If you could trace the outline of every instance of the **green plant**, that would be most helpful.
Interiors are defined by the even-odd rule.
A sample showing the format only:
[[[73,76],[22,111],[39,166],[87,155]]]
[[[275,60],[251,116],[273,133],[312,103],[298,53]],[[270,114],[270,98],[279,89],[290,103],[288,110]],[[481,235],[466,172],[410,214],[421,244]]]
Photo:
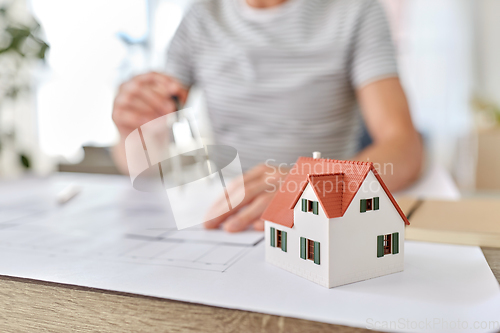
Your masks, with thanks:
[[[472,107],[478,114],[482,114],[493,126],[500,126],[500,106],[489,100],[475,96],[472,100]]]
[[[25,13],[22,18],[17,14],[15,8],[16,2],[13,1],[0,7],[0,60],[5,61],[6,65],[2,71],[1,84],[3,88],[3,97],[17,98],[18,93],[22,90],[29,90],[29,84],[20,81],[18,77],[24,66],[29,62],[35,60],[45,60],[47,51],[50,46],[40,37],[41,29],[40,24],[30,15]]]
[[[41,33],[41,29],[40,25],[29,12],[25,6],[25,0],[13,0],[9,3],[0,5],[0,111],[6,111],[1,109],[3,102],[8,99],[14,101],[18,99],[20,93],[31,91],[31,81],[32,71],[36,63],[41,61],[44,62],[49,45],[40,37]],[[10,142],[14,142],[16,136],[15,125],[8,126],[4,124],[0,124],[0,150],[6,146],[2,143]],[[26,169],[32,168],[29,154],[22,152],[17,152],[19,159],[19,164]],[[13,146],[15,150],[15,144],[8,146]]]

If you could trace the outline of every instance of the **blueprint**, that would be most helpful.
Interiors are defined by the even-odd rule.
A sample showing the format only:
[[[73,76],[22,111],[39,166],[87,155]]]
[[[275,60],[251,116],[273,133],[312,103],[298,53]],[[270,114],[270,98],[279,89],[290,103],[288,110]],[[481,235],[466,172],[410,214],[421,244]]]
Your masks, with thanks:
[[[133,189],[125,178],[109,176],[79,176],[77,182],[82,191],[75,198],[62,205],[57,204],[55,198],[59,190],[75,182],[70,175],[64,175],[55,179],[18,182],[18,188],[12,188],[4,192],[0,206],[0,248],[15,250],[32,250],[54,256],[79,256],[92,257],[97,260],[120,261],[141,264],[173,266],[223,272],[263,239],[262,232],[251,231],[235,234],[229,234],[221,230],[207,231],[200,225],[178,231],[170,209],[169,200],[165,194],[139,192]],[[185,210],[192,209],[186,204]]]
[[[126,177],[59,174],[45,179],[34,178],[0,183],[0,275],[10,276],[138,294],[204,304],[386,331],[458,332],[495,331],[491,323],[500,323],[500,288],[480,249],[476,247],[405,241],[405,272],[329,289],[265,263],[263,233],[250,231],[231,235],[220,230],[208,231],[199,226],[178,230],[173,222],[167,196],[134,191]],[[81,187],[81,193],[63,205],[57,204],[56,195],[71,182]],[[199,207],[194,216],[207,207]]]

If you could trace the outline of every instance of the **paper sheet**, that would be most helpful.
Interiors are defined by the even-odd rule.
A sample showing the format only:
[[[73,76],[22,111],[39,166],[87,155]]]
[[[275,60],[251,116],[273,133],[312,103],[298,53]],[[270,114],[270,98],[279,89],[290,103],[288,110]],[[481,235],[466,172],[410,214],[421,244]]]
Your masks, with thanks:
[[[500,324],[500,292],[499,287],[480,249],[475,247],[406,242],[404,272],[331,289],[327,289],[266,263],[261,233],[253,232],[232,235],[219,231],[212,232],[196,228],[177,231],[173,226],[164,198],[132,190],[126,179],[119,177],[62,175],[48,180],[28,180],[0,185],[0,274],[146,295],[353,326],[372,328],[387,331],[468,331],[492,331],[499,329],[490,325]],[[67,184],[75,181],[84,187],[82,193],[62,207],[53,203],[53,195]],[[20,211],[30,212],[23,216]]]

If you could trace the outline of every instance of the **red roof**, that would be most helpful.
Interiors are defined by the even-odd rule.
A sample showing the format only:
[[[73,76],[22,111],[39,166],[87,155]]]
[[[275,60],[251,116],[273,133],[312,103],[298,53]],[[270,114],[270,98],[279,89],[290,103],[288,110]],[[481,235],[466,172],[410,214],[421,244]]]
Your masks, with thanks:
[[[327,217],[330,218],[340,217],[343,215],[342,208],[344,185],[344,173],[330,173],[328,174],[312,174],[308,175],[307,179],[301,191],[298,191],[295,199],[290,207],[292,210],[299,199],[307,184],[310,183]]]
[[[320,203],[328,218],[339,217],[343,216],[370,170],[372,171],[405,223],[409,224],[408,220],[396,202],[371,162],[345,161],[326,159],[317,159],[306,157],[300,157],[269,205],[263,214],[262,219],[289,227],[293,227],[293,209],[308,183],[311,184]],[[335,183],[335,189],[330,188]]]

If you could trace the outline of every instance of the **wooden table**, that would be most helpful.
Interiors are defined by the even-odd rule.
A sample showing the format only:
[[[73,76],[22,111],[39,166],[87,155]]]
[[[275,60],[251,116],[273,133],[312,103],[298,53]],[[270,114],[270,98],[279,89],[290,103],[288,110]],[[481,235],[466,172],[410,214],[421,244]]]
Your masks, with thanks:
[[[66,332],[71,331],[94,332],[245,332],[373,332],[375,331],[265,314],[207,306],[203,305],[82,287],[65,285],[11,277],[0,276],[0,332]],[[481,248],[496,278],[500,281],[500,249]]]

